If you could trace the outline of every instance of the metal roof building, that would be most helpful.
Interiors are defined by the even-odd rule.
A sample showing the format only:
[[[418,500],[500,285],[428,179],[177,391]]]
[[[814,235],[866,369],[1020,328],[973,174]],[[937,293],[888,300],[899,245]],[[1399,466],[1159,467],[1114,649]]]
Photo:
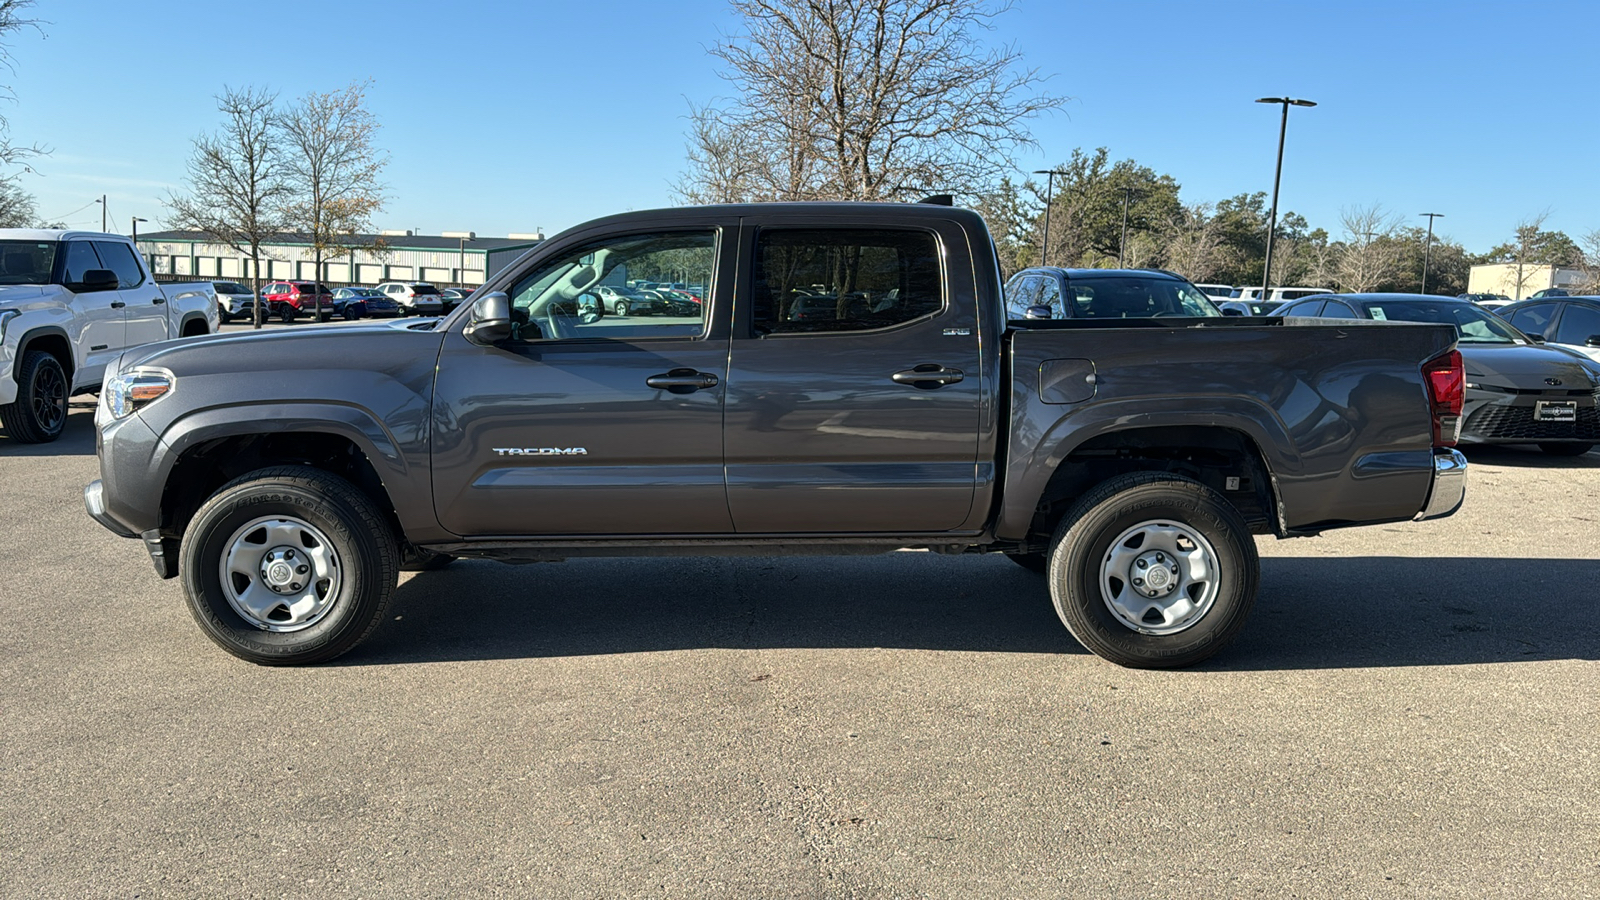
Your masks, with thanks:
[[[264,280],[316,280],[331,284],[375,284],[386,281],[425,281],[443,285],[479,285],[542,241],[542,235],[515,235],[505,238],[475,237],[470,233],[425,235],[387,233],[355,236],[352,243],[382,246],[380,250],[355,250],[325,260],[319,278],[309,244],[303,236],[285,234],[263,245],[260,276]],[[245,280],[251,276],[249,258],[225,244],[217,244],[201,232],[165,231],[138,235],[137,245],[156,275]]]

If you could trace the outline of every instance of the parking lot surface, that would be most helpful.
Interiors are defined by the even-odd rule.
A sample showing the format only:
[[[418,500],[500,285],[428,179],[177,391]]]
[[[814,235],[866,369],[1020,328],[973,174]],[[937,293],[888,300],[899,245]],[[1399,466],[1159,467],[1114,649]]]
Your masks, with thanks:
[[[403,578],[391,621],[354,653],[321,668],[261,669],[221,653],[191,623],[176,583],[157,579],[140,544],[114,537],[84,516],[79,491],[96,474],[90,405],[79,404],[60,443],[23,447],[0,435],[5,628],[0,633],[0,895],[36,897],[268,896],[819,897],[1593,897],[1600,893],[1600,769],[1595,740],[1600,702],[1600,452],[1561,461],[1524,449],[1473,451],[1467,506],[1450,520],[1362,528],[1294,541],[1262,540],[1262,596],[1239,641],[1209,664],[1179,673],[1120,670],[1080,650],[1054,616],[1042,580],[1001,558],[901,553],[871,558],[589,560],[517,567],[475,561]]]

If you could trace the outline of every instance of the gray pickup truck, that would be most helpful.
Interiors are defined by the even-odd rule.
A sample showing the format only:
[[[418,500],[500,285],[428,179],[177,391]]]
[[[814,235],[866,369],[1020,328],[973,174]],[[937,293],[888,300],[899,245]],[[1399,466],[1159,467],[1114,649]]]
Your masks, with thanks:
[[[524,563],[582,556],[855,554],[917,548],[943,553],[1002,553],[1043,576],[1063,623],[1086,648],[1123,666],[1178,667],[1209,658],[1241,628],[1258,590],[1257,533],[1286,538],[1347,526],[1450,515],[1463,501],[1466,460],[1453,450],[1464,381],[1451,327],[1208,316],[1132,316],[1142,292],[1171,291],[1172,276],[1122,277],[1084,298],[1084,317],[1051,321],[1008,308],[990,236],[976,213],[938,204],[728,205],[628,213],[580,225],[529,251],[448,318],[202,338],[126,353],[109,367],[96,419],[101,476],[84,491],[89,515],[119,535],[143,539],[160,577],[179,577],[198,625],[227,652],[261,664],[319,663],[351,650],[383,620],[402,569],[439,567],[460,556]],[[607,286],[678,283],[676,305],[618,315],[599,300]]]

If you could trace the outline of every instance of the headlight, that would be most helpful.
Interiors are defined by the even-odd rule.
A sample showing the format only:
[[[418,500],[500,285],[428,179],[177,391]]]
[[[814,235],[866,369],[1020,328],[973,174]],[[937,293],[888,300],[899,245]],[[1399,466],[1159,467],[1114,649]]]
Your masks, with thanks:
[[[107,409],[113,418],[121,419],[171,392],[175,379],[168,371],[155,369],[138,369],[116,375],[106,381],[102,393]]]
[[[10,320],[21,314],[18,310],[10,309],[5,310],[0,310],[0,341],[4,340],[6,327]]]

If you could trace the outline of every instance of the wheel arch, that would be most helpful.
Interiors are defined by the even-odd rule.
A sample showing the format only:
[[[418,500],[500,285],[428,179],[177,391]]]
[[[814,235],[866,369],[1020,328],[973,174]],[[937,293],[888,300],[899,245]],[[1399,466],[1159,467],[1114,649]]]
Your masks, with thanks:
[[[1134,422],[1091,429],[1075,429],[1041,460],[1029,483],[1006,498],[995,535],[1002,540],[1030,541],[1049,534],[1077,497],[1102,482],[1127,473],[1147,471],[1183,475],[1213,488],[1238,509],[1255,533],[1286,534],[1277,479],[1288,435],[1279,443],[1266,436],[1242,422],[1208,414],[1202,421],[1182,421],[1192,416],[1165,416],[1166,422]],[[1234,490],[1229,490],[1230,478],[1240,479]]]
[[[63,367],[68,383],[71,384],[77,368],[77,362],[74,355],[72,343],[65,329],[55,325],[41,325],[29,330],[22,335],[18,342],[15,358],[17,365],[13,365],[13,378],[16,377],[22,360],[28,351],[38,349],[46,350],[56,357]]]

